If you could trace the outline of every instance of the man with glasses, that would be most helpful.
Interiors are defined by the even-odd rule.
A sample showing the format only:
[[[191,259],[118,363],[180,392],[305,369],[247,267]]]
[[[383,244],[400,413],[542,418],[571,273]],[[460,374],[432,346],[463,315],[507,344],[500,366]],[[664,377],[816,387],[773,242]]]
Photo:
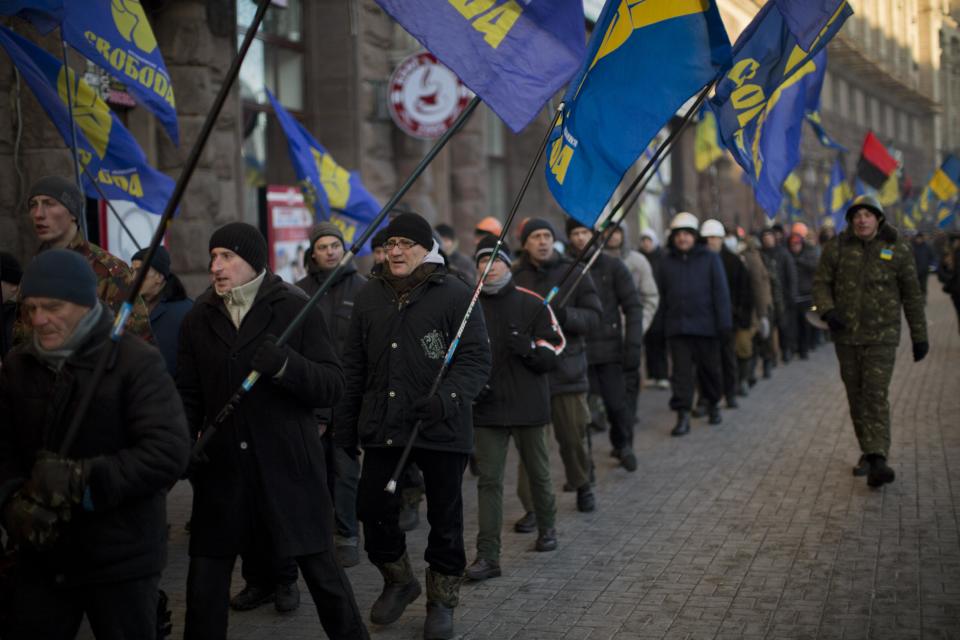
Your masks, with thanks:
[[[453,615],[466,562],[463,535],[462,477],[473,446],[472,401],[484,386],[490,372],[491,356],[481,307],[473,310],[455,354],[435,394],[429,391],[469,305],[472,290],[465,282],[448,274],[427,220],[414,213],[403,213],[392,220],[385,230],[386,263],[358,293],[343,354],[346,388],[344,398],[335,410],[337,445],[348,449],[365,448],[359,488],[358,514],[364,529],[365,550],[384,578],[384,588],[371,609],[370,621],[383,626],[396,621],[421,592],[406,551],[405,536],[398,523],[402,498],[383,491],[417,422],[421,424],[408,463],[416,463],[423,472],[430,530],[426,552],[427,608],[424,638],[453,638]]]

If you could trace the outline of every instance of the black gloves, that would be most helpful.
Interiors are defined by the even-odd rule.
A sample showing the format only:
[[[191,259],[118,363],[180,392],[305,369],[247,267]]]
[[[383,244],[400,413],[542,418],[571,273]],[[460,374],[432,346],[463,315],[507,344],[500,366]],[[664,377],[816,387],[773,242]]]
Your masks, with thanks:
[[[24,489],[19,489],[4,504],[0,513],[0,519],[9,539],[18,545],[28,545],[38,550],[43,550],[53,545],[59,536],[58,524],[60,519],[55,511],[39,504],[25,494]]]
[[[925,358],[929,351],[929,343],[925,341],[920,342],[914,342],[912,346],[913,348],[913,356],[914,362],[919,362]]]
[[[255,370],[264,375],[273,377],[279,373],[286,363],[288,358],[288,349],[285,344],[282,348],[276,345],[277,337],[272,335],[267,335],[263,342],[258,347],[251,361],[251,367]]]
[[[828,325],[832,332],[839,332],[846,329],[846,325],[839,317],[839,316],[835,310],[832,309],[821,316],[821,317]]]
[[[535,349],[530,336],[519,332],[516,328],[511,326],[510,333],[507,338],[506,342],[508,350],[513,354],[522,357],[529,355]]]
[[[444,417],[444,410],[441,398],[435,394],[415,401],[412,407],[412,415],[415,420],[422,420],[424,426],[433,424],[442,421]]]
[[[36,502],[60,514],[64,520],[69,520],[71,508],[81,505],[90,467],[88,461],[80,461],[64,458],[52,452],[42,450],[38,455],[33,467],[30,479],[25,486],[25,493]]]

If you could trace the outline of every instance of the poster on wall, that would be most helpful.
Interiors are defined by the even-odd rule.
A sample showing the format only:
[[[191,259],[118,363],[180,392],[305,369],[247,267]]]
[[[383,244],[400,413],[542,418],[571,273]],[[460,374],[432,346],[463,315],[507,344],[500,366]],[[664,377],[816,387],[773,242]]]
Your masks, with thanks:
[[[99,200],[98,204],[99,208],[99,236],[102,248],[129,264],[133,255],[141,248],[148,247],[160,221],[160,216],[146,211],[132,201],[116,200],[110,202],[116,214],[110,211],[105,201]]]
[[[269,265],[272,271],[285,281],[292,284],[306,276],[307,272],[304,262],[309,246],[309,232],[314,223],[314,216],[306,204],[300,189],[292,186],[270,185],[267,188],[267,237],[269,252]]]

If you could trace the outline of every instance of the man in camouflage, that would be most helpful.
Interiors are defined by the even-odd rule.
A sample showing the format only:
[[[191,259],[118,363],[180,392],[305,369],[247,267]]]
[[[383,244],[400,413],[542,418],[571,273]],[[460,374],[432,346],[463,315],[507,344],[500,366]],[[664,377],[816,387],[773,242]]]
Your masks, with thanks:
[[[894,227],[886,223],[881,204],[873,196],[859,196],[846,212],[848,229],[825,245],[814,280],[813,294],[815,307],[830,328],[836,347],[842,379],[846,388],[851,416],[862,453],[854,475],[866,475],[870,487],[878,487],[895,480],[895,473],[886,463],[890,445],[890,424],[888,390],[894,368],[896,351],[899,343],[902,305],[910,329],[914,361],[922,361],[929,349],[923,299],[910,247]]]
[[[73,182],[57,176],[48,176],[39,179],[31,186],[28,196],[29,215],[40,243],[39,252],[55,248],[72,250],[82,255],[91,266],[97,278],[97,296],[116,314],[127,297],[135,276],[135,272],[119,259],[83,237],[79,227],[79,217],[83,215],[84,198]],[[148,310],[139,296],[127,324],[127,332],[153,343]],[[32,329],[21,311],[14,327],[14,345],[28,343]]]

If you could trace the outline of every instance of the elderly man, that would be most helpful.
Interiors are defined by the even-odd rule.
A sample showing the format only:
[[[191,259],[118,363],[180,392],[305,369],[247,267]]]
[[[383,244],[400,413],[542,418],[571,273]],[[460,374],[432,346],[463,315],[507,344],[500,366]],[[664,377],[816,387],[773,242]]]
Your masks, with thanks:
[[[358,501],[367,554],[384,578],[383,590],[371,609],[370,620],[382,626],[396,621],[421,592],[420,584],[414,576],[399,521],[402,497],[383,491],[418,421],[422,426],[414,441],[408,464],[416,462],[423,474],[430,530],[426,552],[427,613],[424,628],[424,639],[453,638],[453,617],[466,562],[463,535],[462,477],[473,446],[472,402],[487,381],[492,360],[481,308],[473,310],[455,354],[435,394],[429,391],[470,303],[472,290],[465,282],[448,274],[428,222],[416,213],[402,213],[385,228],[387,260],[358,293],[343,356],[347,392],[336,408],[336,444],[354,451],[361,445],[364,450]]]
[[[65,434],[107,341],[113,319],[110,309],[97,299],[97,278],[85,258],[72,250],[50,249],[32,259],[21,281],[22,313],[31,330],[31,341],[14,349],[5,360],[0,377],[0,496],[3,528],[20,554],[13,578],[14,591],[2,604],[9,607],[7,623],[0,631],[0,637],[11,639],[74,639],[85,614],[97,638],[132,638],[152,635],[157,627],[158,585],[165,562],[167,489],[179,478],[187,464],[189,443],[182,405],[159,352],[128,332],[120,340],[80,422],[75,440],[63,450]]]
[[[78,220],[84,213],[84,197],[73,182],[56,176],[47,176],[36,181],[30,188],[27,199],[30,216],[37,238],[40,242],[39,252],[54,248],[67,249],[80,253],[91,266],[97,278],[97,297],[114,312],[118,311],[128,295],[128,287],[132,285],[135,274],[121,260],[85,239],[81,233]],[[142,299],[138,298],[127,324],[127,331],[149,341],[153,340],[147,309]],[[29,341],[30,325],[22,314],[14,330],[14,342],[18,344]]]
[[[327,485],[323,451],[315,411],[333,406],[342,395],[343,376],[321,312],[312,308],[307,319],[280,348],[273,336],[281,334],[305,305],[306,295],[267,270],[267,245],[262,235],[253,226],[235,221],[215,231],[209,241],[213,286],[200,296],[183,323],[179,347],[177,381],[192,434],[205,431],[251,370],[257,370],[263,377],[209,441],[202,460],[195,460],[191,475],[194,491],[186,604],[185,639],[217,640],[226,637],[230,580],[237,554],[262,553],[277,558],[295,558],[312,596],[327,637],[342,640],[368,637],[347,579],[334,554],[331,501]]]
[[[895,472],[887,463],[891,442],[888,391],[895,363],[896,351],[900,340],[901,308],[906,316],[912,341],[914,362],[922,360],[929,350],[923,297],[911,248],[894,227],[887,223],[881,204],[871,196],[859,196],[846,211],[848,228],[824,246],[813,284],[814,305],[831,331],[848,400],[851,417],[862,454],[853,472],[858,476],[866,475],[868,486],[878,487],[895,480]]]

